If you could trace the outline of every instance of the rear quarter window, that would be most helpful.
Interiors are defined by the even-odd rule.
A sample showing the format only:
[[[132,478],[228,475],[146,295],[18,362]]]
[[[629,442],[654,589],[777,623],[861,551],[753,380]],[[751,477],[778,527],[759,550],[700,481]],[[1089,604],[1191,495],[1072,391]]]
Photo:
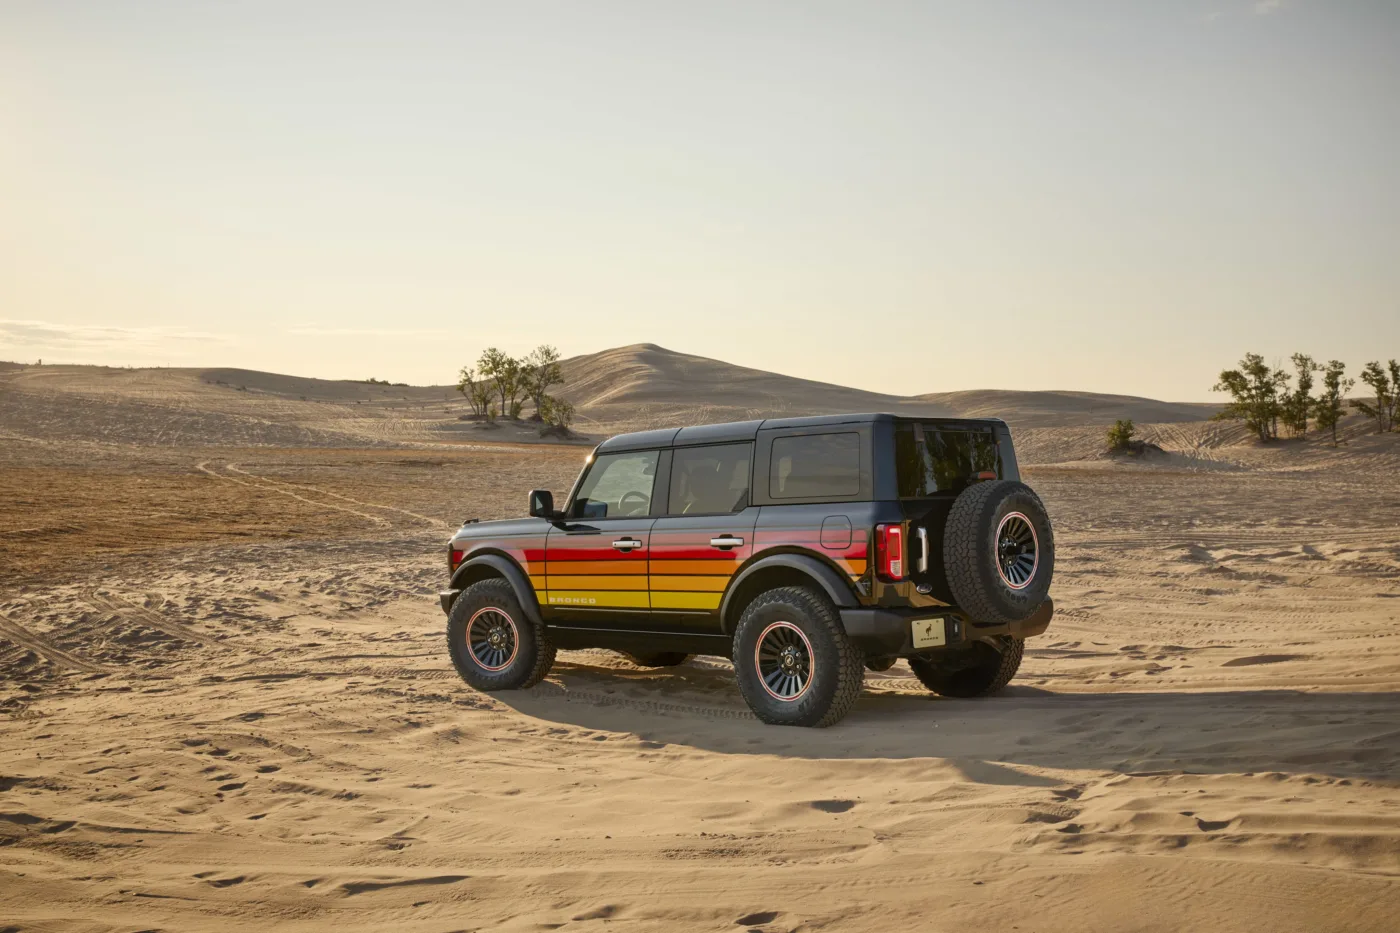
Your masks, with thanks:
[[[772,442],[770,463],[769,494],[772,499],[819,498],[847,498],[860,493],[860,435],[855,432],[776,437]]]
[[[1001,478],[1003,471],[997,439],[992,433],[943,429],[927,425],[917,428],[913,425],[903,424],[896,429],[895,452],[899,492],[901,498],[916,498],[942,493],[956,493],[965,488],[976,474],[987,471]]]

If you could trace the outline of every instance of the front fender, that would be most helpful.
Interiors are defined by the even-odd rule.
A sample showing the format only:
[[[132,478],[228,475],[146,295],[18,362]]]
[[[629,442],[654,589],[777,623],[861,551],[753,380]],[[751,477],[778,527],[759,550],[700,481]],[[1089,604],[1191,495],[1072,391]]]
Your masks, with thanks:
[[[525,573],[514,561],[502,555],[489,553],[470,558],[457,568],[452,578],[452,592],[459,592],[466,587],[468,581],[483,577],[482,570],[488,568],[492,572],[483,575],[504,578],[511,586],[527,618],[537,625],[543,624],[538,601]],[[450,611],[451,600],[444,599],[444,609]]]

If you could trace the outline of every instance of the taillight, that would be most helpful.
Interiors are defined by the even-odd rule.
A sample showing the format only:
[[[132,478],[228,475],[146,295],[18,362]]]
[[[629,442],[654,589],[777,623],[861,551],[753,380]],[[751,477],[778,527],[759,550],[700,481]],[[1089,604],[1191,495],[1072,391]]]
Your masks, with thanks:
[[[449,548],[449,561],[450,571],[454,572],[462,562],[465,554],[465,549]]]
[[[884,581],[891,582],[902,580],[905,576],[904,547],[904,525],[899,523],[876,525],[875,532],[876,572],[878,577]]]

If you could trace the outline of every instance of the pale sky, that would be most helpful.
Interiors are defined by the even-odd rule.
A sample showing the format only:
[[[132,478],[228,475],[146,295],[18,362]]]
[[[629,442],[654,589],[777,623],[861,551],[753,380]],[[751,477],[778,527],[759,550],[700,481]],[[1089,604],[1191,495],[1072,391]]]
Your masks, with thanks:
[[[0,0],[0,359],[128,364],[238,366],[325,377],[445,383],[487,344],[518,352],[548,341],[568,356],[641,341],[778,372],[903,394],[971,388],[1074,389],[1207,401],[1217,372],[1250,349],[1275,359],[1299,350],[1349,363],[1400,355],[1400,2],[1242,2],[659,2],[72,2]]]

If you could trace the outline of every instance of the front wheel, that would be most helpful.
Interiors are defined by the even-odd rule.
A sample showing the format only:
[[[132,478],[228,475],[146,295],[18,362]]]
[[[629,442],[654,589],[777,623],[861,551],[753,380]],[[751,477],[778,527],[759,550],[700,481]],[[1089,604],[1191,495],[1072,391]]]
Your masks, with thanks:
[[[918,679],[930,690],[942,696],[958,698],[975,698],[995,693],[1007,685],[1018,671],[1024,652],[1024,640],[1009,639],[996,646],[983,642],[975,642],[963,650],[935,659],[912,657],[908,659],[909,666]]]
[[[533,625],[525,615],[510,584],[504,579],[494,578],[477,582],[462,592],[453,605],[448,619],[447,632],[450,656],[460,675],[473,688],[482,691],[529,688],[544,679],[555,661],[555,649],[539,626]]]
[[[836,609],[824,595],[803,586],[777,588],[760,594],[745,608],[734,633],[733,656],[739,690],[756,717],[769,724],[824,727],[838,722],[849,712],[859,695],[863,679],[863,654],[849,642]]]

